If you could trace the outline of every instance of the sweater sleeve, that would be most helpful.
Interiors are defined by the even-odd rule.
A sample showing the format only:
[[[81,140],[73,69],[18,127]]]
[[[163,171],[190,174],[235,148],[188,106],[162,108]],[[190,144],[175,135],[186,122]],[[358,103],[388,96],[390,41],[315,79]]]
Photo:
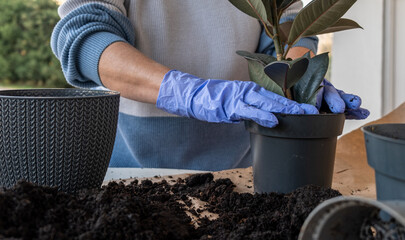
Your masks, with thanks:
[[[263,27],[261,34],[258,47],[256,52],[263,53],[271,55],[276,56],[275,46],[273,41],[265,32]],[[283,15],[280,20],[280,24],[288,21],[293,21],[297,15],[300,10],[302,9],[303,5],[302,1],[298,1],[289,7]],[[309,37],[305,37],[300,39],[293,47],[299,47],[297,46],[308,48],[316,54],[318,47],[318,37],[314,36]]]
[[[134,44],[135,39],[133,27],[120,8],[110,8],[105,5],[107,4],[89,3],[80,5],[68,12],[66,6],[60,6],[59,13],[62,18],[57,24],[54,29],[51,38],[51,47],[56,57],[60,60],[63,72],[68,83],[76,87],[87,88],[102,86],[98,71],[99,60],[103,51],[111,44],[118,41]]]

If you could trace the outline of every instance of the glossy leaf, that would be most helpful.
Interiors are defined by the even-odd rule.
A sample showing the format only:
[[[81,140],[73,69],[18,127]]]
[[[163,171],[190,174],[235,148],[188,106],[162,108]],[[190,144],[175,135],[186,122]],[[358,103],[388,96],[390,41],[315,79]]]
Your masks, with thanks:
[[[319,86],[318,88],[312,96],[305,102],[301,102],[297,101],[300,103],[305,103],[310,104],[314,106],[316,106],[317,102],[317,96],[323,87],[324,86]]]
[[[324,34],[329,33],[347,30],[358,28],[362,28],[359,24],[354,21],[349,19],[341,18],[333,25],[322,31],[315,34],[316,35]],[[305,38],[305,35],[304,36]]]
[[[334,25],[349,9],[357,0],[314,0],[305,7],[300,11],[294,20],[287,43],[291,46],[295,44],[302,36],[310,36],[314,35],[319,32],[321,32],[329,27]]]
[[[250,80],[258,84],[264,88],[269,91],[271,91],[282,96],[284,96],[282,89],[272,80],[264,73],[263,66],[261,63],[255,60],[248,59],[248,65]]]
[[[275,25],[274,24],[274,18],[272,10],[273,6],[273,4],[272,6],[274,0],[261,0],[266,11],[267,19],[271,26]],[[271,27],[269,30],[271,31]]]
[[[294,3],[299,1],[301,0],[281,0],[283,1],[278,1],[277,8],[278,6],[278,11],[280,11],[280,12],[285,10],[286,9]]]
[[[266,23],[264,24],[269,24],[268,19],[267,13],[264,5],[262,1],[263,0],[230,0],[228,1],[241,11],[250,16],[260,20],[260,21]]]
[[[273,25],[275,21],[278,21],[282,14],[284,10],[285,10],[291,5],[296,2],[301,1],[299,0],[262,0],[263,4],[265,7],[267,15],[267,18],[270,24]],[[273,13],[274,7],[274,2],[276,7],[276,9],[275,10]],[[275,11],[277,15],[278,16],[273,16]]]
[[[294,95],[294,100],[295,100],[301,103],[306,103],[311,101],[311,98],[315,92],[316,92],[325,76],[328,69],[329,62],[329,58],[328,53],[324,53],[311,58],[308,52],[305,57],[309,58],[309,62],[307,70],[300,80],[295,84],[293,93]]]
[[[288,21],[279,25],[280,33],[280,41],[284,44],[282,45],[286,44],[292,25],[293,22],[292,21]]]
[[[260,62],[263,66],[268,65],[268,64],[277,60],[276,58],[270,55],[258,53],[253,53],[245,51],[236,51],[237,54],[243,57],[248,60],[252,60]]]
[[[292,61],[279,61],[273,62],[265,66],[264,71],[267,75],[271,79],[279,86],[285,91],[295,85],[305,73],[307,69],[309,60],[305,57],[301,57],[303,58],[296,59]]]

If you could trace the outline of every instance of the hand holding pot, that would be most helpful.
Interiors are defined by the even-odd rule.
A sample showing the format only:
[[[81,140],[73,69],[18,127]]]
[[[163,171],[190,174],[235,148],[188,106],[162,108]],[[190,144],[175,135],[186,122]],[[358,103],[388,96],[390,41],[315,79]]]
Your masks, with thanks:
[[[336,89],[328,80],[324,79],[321,85],[323,87],[318,95],[317,104],[317,108],[320,109],[323,99],[325,101],[329,108],[333,113],[345,113],[347,119],[355,119],[359,120],[361,119],[365,119],[369,116],[370,112],[366,109],[360,107],[362,102],[360,97],[352,94],[348,94],[343,91]]]
[[[213,79],[202,79],[192,75],[175,70],[171,70],[165,76],[161,84],[156,105],[158,108],[170,113],[182,116],[194,118],[204,121],[222,123],[237,123],[243,120],[252,120],[265,127],[275,127],[278,123],[278,119],[271,113],[300,114],[317,114],[318,110],[314,106],[306,104],[300,104],[268,91],[251,81],[233,81]]]

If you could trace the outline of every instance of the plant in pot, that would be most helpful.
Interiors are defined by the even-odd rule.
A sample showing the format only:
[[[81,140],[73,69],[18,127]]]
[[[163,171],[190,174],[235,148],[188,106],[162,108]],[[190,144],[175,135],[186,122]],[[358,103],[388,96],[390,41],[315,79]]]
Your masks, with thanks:
[[[316,35],[357,28],[361,28],[356,22],[342,17],[357,0],[314,0],[301,9],[293,21],[280,22],[281,17],[287,8],[300,0],[228,0],[237,8],[247,14],[259,20],[267,35],[273,39],[276,52],[276,57],[264,54],[241,51],[236,52],[247,60],[251,80],[257,83],[266,89],[301,103],[305,103],[320,106],[318,94],[322,89],[321,85],[326,74],[329,62],[328,53],[321,54],[311,57],[309,52],[298,59],[287,59],[288,52],[301,38]],[[345,119],[344,114],[334,114],[321,108],[321,114],[311,115],[297,115],[275,114],[280,122],[276,128],[265,128],[251,121],[246,122],[246,127],[251,134],[251,145],[253,157],[253,169],[255,192],[289,192],[301,186],[309,184],[331,187],[337,138],[342,132]]]

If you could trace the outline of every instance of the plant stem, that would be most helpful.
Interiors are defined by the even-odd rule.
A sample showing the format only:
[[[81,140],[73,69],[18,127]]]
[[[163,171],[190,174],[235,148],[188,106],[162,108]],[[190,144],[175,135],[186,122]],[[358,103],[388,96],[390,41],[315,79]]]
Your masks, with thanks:
[[[292,94],[291,89],[287,89],[286,86],[287,85],[284,85],[283,90],[284,96],[289,99],[293,100],[293,98]],[[284,80],[284,84],[288,83],[287,82],[287,76],[286,74],[286,79]]]
[[[272,12],[274,25],[273,23],[273,40],[275,47],[277,59],[278,61],[283,60],[284,60],[284,51],[282,41],[281,43],[280,38],[279,31],[280,33],[279,25],[277,9],[276,1],[273,1],[273,5]]]
[[[276,31],[275,28],[277,27],[273,27],[273,33],[274,31],[273,39],[275,47],[277,59],[278,61],[283,60],[284,60],[283,48],[280,43],[280,38],[278,32],[274,32]]]
[[[294,100],[291,92],[291,89],[287,89],[285,93],[285,97],[291,100]]]
[[[286,51],[285,50],[283,58],[285,59],[291,47],[292,46],[288,45]]]
[[[272,40],[274,36],[273,36],[268,28],[264,22],[262,22],[264,28],[267,35],[268,35]]]
[[[279,25],[279,21],[280,17],[278,16],[277,9],[276,1],[274,1],[273,4],[274,4],[272,10],[273,8],[273,23],[274,21],[273,30],[273,40],[275,47],[277,59],[278,61],[285,60],[284,51],[284,47],[281,41],[280,42],[280,38],[279,31],[280,33]],[[293,99],[292,92],[291,94],[291,89],[286,89],[284,90],[283,90],[285,97],[287,97],[289,99]]]

